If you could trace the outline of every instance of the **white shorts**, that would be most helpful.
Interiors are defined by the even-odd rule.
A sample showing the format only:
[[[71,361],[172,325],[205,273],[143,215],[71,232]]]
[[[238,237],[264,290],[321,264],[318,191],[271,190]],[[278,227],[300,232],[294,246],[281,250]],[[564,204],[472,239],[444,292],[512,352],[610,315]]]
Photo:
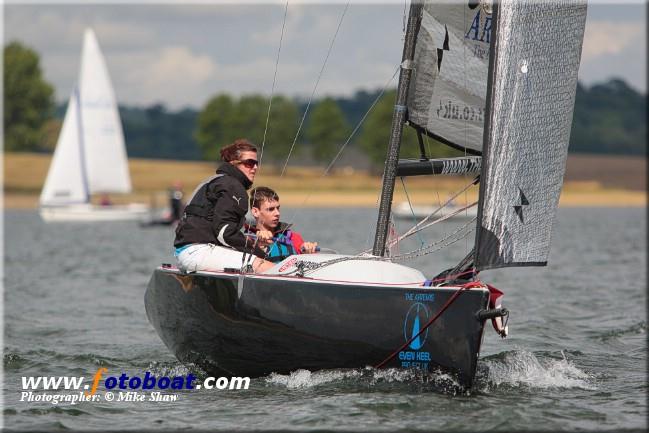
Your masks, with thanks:
[[[253,263],[255,256],[253,254],[245,253],[232,249],[211,244],[193,244],[182,250],[176,258],[180,269],[189,272],[205,270],[210,271],[221,271],[226,268],[242,269],[244,267]]]

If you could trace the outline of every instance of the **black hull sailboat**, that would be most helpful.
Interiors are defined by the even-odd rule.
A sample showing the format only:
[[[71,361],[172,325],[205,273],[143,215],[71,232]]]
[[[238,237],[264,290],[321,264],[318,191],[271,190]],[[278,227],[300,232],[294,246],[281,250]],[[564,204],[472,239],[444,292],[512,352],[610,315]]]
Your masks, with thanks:
[[[546,265],[549,253],[552,229],[564,176],[587,6],[580,0],[557,2],[508,1],[411,3],[385,166],[374,244],[371,254],[348,255],[320,254],[291,256],[262,274],[247,274],[244,269],[186,273],[166,265],[155,270],[145,293],[146,314],[164,343],[182,361],[195,362],[214,374],[258,376],[304,370],[375,367],[413,368],[451,373],[462,388],[472,386],[485,324],[490,319],[503,338],[508,330],[500,320],[508,312],[499,306],[500,292],[479,280],[478,272],[496,268]],[[480,185],[476,221],[410,253],[389,256],[393,240],[388,240],[395,177],[439,174],[477,175],[470,185]],[[421,272],[395,262],[431,253],[456,242],[475,230],[475,244],[458,265],[428,280]],[[398,160],[404,125],[414,128],[418,135],[421,155],[418,160]],[[429,159],[423,139],[429,139],[464,151],[464,157]],[[403,236],[414,234],[428,224],[425,219]]]
[[[175,269],[159,268],[154,272],[146,292],[145,301],[147,316],[169,349],[182,361],[195,363],[211,374],[258,377],[273,373],[287,373],[300,369],[314,370],[376,366],[385,360],[420,330],[459,288],[455,287],[431,288],[418,285],[404,286],[348,284],[324,280],[221,273],[215,272],[184,274]],[[463,293],[435,323],[386,363],[386,367],[414,367],[453,374],[461,387],[470,387],[476,368],[484,324],[477,314],[488,308],[489,294],[487,288],[474,288]]]

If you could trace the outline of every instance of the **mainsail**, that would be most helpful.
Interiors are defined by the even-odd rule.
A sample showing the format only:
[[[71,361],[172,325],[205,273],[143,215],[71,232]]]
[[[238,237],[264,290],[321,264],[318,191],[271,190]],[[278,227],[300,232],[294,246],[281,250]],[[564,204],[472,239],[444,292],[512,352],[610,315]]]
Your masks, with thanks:
[[[106,192],[127,193],[131,191],[131,185],[123,133],[117,107],[116,100],[106,64],[93,31],[88,28],[85,33],[79,86],[83,119],[84,142],[88,175],[88,184],[90,192]]]
[[[417,33],[413,76],[408,95],[408,120],[410,125],[448,145],[478,154],[482,151],[483,130],[492,21],[491,2],[445,1],[424,4],[419,28]]]
[[[570,133],[586,15],[586,3],[580,0],[542,0],[532,1],[502,0],[495,9],[493,52],[490,67],[488,109],[486,122],[474,266],[479,270],[511,266],[546,265],[550,246],[552,227],[562,185]]]
[[[40,199],[41,205],[56,205],[88,202],[90,194],[101,192],[127,193],[131,191],[131,184],[123,133],[115,96],[104,59],[93,31],[89,29],[85,30],[79,78],[79,83],[70,98],[63,125]]]

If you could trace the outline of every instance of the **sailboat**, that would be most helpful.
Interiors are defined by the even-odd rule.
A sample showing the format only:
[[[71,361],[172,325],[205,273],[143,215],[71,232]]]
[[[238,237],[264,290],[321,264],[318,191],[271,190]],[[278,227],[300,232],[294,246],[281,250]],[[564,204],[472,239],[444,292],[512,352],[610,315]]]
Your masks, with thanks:
[[[85,30],[78,83],[70,96],[63,124],[40,198],[40,215],[44,221],[107,221],[139,219],[147,215],[148,209],[144,204],[113,205],[92,205],[91,194],[131,193],[131,183],[122,127],[113,90],[105,62],[94,33],[90,28]]]
[[[285,374],[298,369],[387,368],[409,368],[450,374],[463,389],[473,385],[486,322],[491,321],[501,337],[507,335],[507,311],[500,303],[502,292],[479,279],[479,271],[516,266],[544,266],[547,262],[552,228],[564,175],[587,7],[582,1],[567,0],[562,2],[505,0],[498,3],[482,2],[411,2],[391,134],[388,147],[373,251],[363,255],[311,254],[291,256],[261,275],[233,269],[186,273],[168,264],[155,269],[145,292],[146,315],[160,337],[181,362],[194,362],[213,375],[262,376],[273,372]],[[475,173],[480,187],[474,247],[456,267],[425,276],[421,271],[397,263],[399,256],[389,256],[390,211],[396,176]],[[405,124],[444,143],[466,150],[466,156],[460,158],[399,160],[400,138]]]

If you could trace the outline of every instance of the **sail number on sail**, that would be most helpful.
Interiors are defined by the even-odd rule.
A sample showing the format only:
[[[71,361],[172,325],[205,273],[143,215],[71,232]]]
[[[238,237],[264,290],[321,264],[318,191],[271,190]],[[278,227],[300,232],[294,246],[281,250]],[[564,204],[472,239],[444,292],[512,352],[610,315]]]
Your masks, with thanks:
[[[484,107],[477,107],[464,105],[461,109],[461,105],[450,100],[443,104],[440,99],[438,108],[436,111],[438,118],[449,119],[456,119],[468,121],[473,121],[477,123],[482,123],[484,120]]]

